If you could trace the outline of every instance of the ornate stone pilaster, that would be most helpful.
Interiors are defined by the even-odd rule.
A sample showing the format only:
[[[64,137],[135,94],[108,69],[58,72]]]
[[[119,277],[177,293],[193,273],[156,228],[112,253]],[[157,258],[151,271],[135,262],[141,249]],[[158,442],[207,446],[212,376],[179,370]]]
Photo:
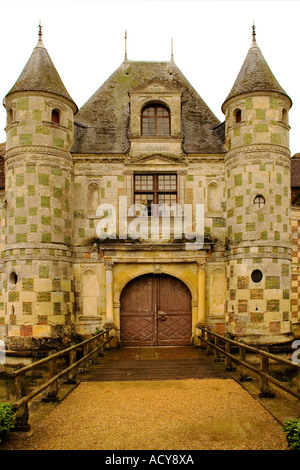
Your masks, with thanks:
[[[113,324],[113,269],[114,263],[110,261],[105,261],[106,277],[106,324]]]
[[[205,262],[203,261],[199,261],[197,262],[198,268],[198,324],[205,324],[206,318],[206,299],[205,292],[206,288],[205,281]]]

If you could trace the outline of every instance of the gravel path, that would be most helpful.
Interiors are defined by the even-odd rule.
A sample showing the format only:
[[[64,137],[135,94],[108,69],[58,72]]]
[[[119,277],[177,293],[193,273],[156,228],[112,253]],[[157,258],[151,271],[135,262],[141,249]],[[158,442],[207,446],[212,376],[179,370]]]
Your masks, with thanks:
[[[82,383],[69,394],[37,427],[33,433],[13,439],[8,446],[15,450],[184,450],[215,450],[219,449],[264,450],[287,449],[285,436],[279,424],[252,396],[233,380],[213,379],[196,380],[192,379],[173,381]]]

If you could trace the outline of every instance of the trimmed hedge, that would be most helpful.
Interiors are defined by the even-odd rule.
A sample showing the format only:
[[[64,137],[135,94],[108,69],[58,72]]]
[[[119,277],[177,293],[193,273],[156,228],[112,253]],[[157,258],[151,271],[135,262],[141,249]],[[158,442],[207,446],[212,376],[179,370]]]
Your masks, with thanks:
[[[290,448],[294,450],[300,450],[300,419],[288,419],[290,420],[286,420],[283,427],[283,431],[285,432],[286,436],[287,442]]]
[[[15,418],[15,413],[13,409],[13,405],[10,403],[0,403],[0,442],[7,432],[11,430],[14,426]]]

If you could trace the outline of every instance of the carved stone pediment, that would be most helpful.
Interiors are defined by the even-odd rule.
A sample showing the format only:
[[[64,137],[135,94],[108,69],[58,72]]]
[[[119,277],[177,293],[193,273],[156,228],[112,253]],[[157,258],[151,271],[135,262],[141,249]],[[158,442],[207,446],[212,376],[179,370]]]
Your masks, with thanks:
[[[129,156],[126,162],[128,164],[132,163],[137,164],[157,165],[166,164],[182,164],[185,160],[183,154],[179,155],[166,155],[156,154],[152,154],[150,155],[143,155]]]
[[[162,80],[155,78],[142,84],[132,89],[129,93],[129,94],[138,93],[136,94],[145,93],[181,93],[177,88],[169,84],[165,84]]]

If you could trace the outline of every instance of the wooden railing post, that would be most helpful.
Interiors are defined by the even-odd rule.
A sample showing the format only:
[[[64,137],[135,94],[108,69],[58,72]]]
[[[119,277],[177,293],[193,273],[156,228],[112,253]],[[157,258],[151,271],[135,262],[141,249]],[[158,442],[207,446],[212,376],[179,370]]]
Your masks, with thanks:
[[[68,377],[65,382],[65,383],[70,384],[77,384],[76,377],[77,372],[75,366],[69,373]],[[71,366],[76,363],[76,350],[74,347],[69,353],[69,366]]]
[[[205,344],[204,340],[205,338],[205,331],[203,328],[201,331],[201,341],[200,346],[201,348],[205,348]]]
[[[104,342],[104,338],[102,335],[99,339],[99,345],[100,347],[98,353],[98,357],[104,356],[104,349],[103,345],[101,348],[101,346]]]
[[[81,368],[81,372],[88,372],[89,368],[89,359],[87,359],[83,364]],[[86,357],[88,355],[89,351],[89,343],[87,343],[83,345],[83,356]]]
[[[267,378],[260,376],[260,392],[259,396],[262,398],[265,397],[270,398],[274,398],[275,394],[270,391],[269,387],[269,383],[267,379]],[[266,355],[260,354],[260,369],[262,373],[268,374],[269,372],[269,359]]]
[[[207,355],[211,355],[212,353],[212,349],[211,345],[209,344],[207,344],[207,348],[206,353]],[[212,336],[210,332],[207,332],[207,341],[210,343],[211,343],[212,339]]]
[[[16,410],[14,430],[19,431],[27,431],[30,429],[30,425],[28,423],[29,412],[28,411],[28,403],[26,402]],[[26,379],[25,374],[22,374],[15,377],[15,385],[16,401],[17,401],[26,396],[27,392]]]
[[[47,402],[59,401],[59,400],[57,396],[58,392],[58,382],[57,380],[51,384],[48,389],[46,397],[43,398],[42,401]],[[56,358],[55,358],[51,360],[50,360],[48,365],[49,375],[49,380],[57,374],[57,365]],[[56,351],[51,351],[49,355],[55,354]]]
[[[92,340],[91,344],[91,348],[92,350],[97,348],[99,345],[99,338],[96,338]],[[92,355],[91,362],[92,364],[96,364],[97,363],[97,359],[99,352],[99,350]]]
[[[251,381],[252,381],[252,379],[247,373],[247,372],[246,368],[241,365],[240,373],[240,377],[239,378],[240,382]],[[244,362],[246,362],[246,351],[245,347],[241,346],[239,348],[239,359]]]
[[[220,360],[220,351],[218,349],[214,349],[215,358],[214,361],[216,362],[220,362],[221,358]],[[219,337],[215,337],[215,344],[216,348],[218,348],[220,344],[220,340]]]
[[[108,329],[105,333],[105,341],[108,341],[109,337],[109,331]],[[105,347],[105,348],[109,347],[108,342],[106,346]]]
[[[225,354],[225,359],[226,371],[228,371],[230,372],[235,370],[235,366],[234,368],[232,364],[231,358],[226,355]],[[225,352],[229,354],[231,354],[231,346],[230,342],[225,339]]]

